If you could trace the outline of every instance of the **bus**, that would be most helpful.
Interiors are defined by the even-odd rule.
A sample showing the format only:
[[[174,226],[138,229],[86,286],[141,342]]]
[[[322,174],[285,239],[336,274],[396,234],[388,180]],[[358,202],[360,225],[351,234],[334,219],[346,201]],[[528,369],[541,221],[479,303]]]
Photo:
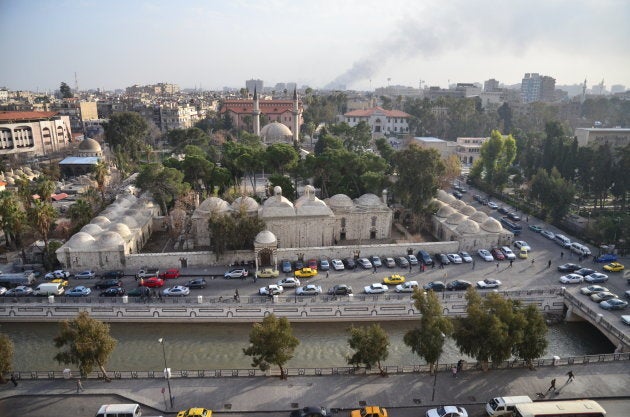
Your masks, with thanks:
[[[606,411],[596,401],[590,400],[569,400],[565,401],[543,401],[528,403],[515,404],[513,415],[515,417],[606,417]]]
[[[515,235],[519,235],[522,231],[522,226],[516,222],[512,221],[506,217],[502,217],[501,220],[503,227],[511,232]]]

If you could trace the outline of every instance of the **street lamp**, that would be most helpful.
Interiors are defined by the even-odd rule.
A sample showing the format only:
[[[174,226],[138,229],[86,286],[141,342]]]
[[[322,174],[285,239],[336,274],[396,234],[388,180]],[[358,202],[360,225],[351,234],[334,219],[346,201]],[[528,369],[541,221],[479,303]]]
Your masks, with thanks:
[[[158,342],[162,345],[164,364],[164,375],[167,382],[169,394],[170,404],[171,408],[173,408],[173,398],[171,390],[170,381],[170,374],[171,376],[170,368],[168,368],[166,360],[165,348],[164,339],[159,337]]]
[[[440,351],[440,355],[438,357],[434,371],[434,377],[432,395],[431,401],[433,402],[435,397],[435,393],[437,380],[438,369],[439,365],[439,361],[442,351]],[[446,335],[443,333],[441,333],[442,343]]]

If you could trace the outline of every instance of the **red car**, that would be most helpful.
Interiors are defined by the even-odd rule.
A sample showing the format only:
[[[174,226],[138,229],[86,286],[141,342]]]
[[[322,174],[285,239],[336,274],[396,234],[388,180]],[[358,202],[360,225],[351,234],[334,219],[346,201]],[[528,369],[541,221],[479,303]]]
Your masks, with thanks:
[[[152,288],[165,286],[164,285],[164,280],[160,278],[156,277],[153,277],[142,280],[141,279],[140,286],[142,286]]]
[[[180,273],[179,269],[173,268],[167,270],[163,273],[159,274],[159,278],[166,279],[172,279],[180,277]]]
[[[318,263],[316,259],[311,259],[307,261],[307,267],[311,268],[312,269],[317,270],[318,268]]]
[[[496,260],[504,260],[505,258],[505,256],[502,251],[498,248],[493,248],[492,250],[491,248],[491,253]]]

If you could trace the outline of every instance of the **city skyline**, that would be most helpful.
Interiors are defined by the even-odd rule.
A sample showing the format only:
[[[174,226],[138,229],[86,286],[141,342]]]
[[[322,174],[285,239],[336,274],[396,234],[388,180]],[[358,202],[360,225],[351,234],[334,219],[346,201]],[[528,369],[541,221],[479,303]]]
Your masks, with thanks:
[[[595,1],[516,1],[508,2],[448,0],[443,2],[429,1],[392,0],[386,4],[372,0],[338,2],[326,0],[313,2],[280,0],[266,1],[189,1],[184,4],[154,0],[126,3],[116,0],[105,4],[94,0],[35,1],[0,0],[0,47],[12,55],[0,72],[0,85],[12,90],[50,91],[58,89],[62,81],[74,88],[76,72],[80,89],[115,89],[161,82],[175,83],[184,88],[220,89],[226,86],[243,88],[247,79],[263,79],[266,86],[290,82],[317,88],[337,88],[368,90],[393,85],[446,87],[455,82],[480,82],[493,78],[506,85],[519,84],[525,73],[538,73],[556,78],[556,85],[580,84],[587,78],[589,87],[604,81],[608,90],[614,84],[630,85],[630,56],[625,45],[630,44],[630,29],[623,20],[630,14],[630,3],[619,0]]]

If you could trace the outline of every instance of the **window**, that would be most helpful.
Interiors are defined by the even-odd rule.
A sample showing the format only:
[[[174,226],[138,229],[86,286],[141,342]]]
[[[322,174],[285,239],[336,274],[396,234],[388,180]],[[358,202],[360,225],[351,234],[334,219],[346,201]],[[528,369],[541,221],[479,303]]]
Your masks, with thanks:
[[[375,227],[376,226],[377,218],[378,217],[374,216],[371,219],[371,223],[372,227]]]

